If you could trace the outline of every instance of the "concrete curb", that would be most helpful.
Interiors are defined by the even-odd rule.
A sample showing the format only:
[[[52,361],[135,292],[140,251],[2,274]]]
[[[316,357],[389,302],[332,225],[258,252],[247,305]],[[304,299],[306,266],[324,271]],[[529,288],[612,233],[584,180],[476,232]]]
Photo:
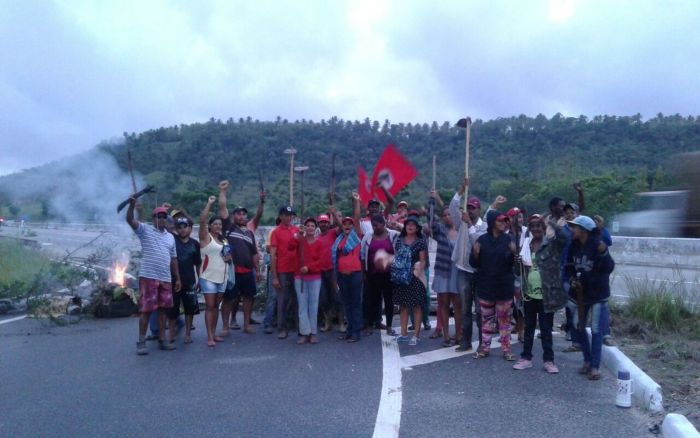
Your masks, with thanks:
[[[665,418],[662,424],[661,430],[664,437],[671,438],[700,438],[700,433],[695,428],[687,419],[685,416],[679,414],[669,413]]]
[[[625,355],[619,348],[603,345],[602,354],[602,362],[616,377],[619,370],[626,370],[630,372],[633,389],[633,399],[636,404],[653,412],[663,412],[663,399],[661,387]],[[665,416],[661,429],[663,436],[669,438],[700,438],[700,434],[690,421],[682,414],[670,413]],[[587,328],[590,343],[591,329]]]
[[[633,392],[632,396],[635,403],[643,408],[653,412],[659,412],[663,411],[663,401],[662,390],[660,386],[635,364],[621,351],[616,347],[612,347],[603,345],[601,361],[613,374],[616,378],[619,370],[629,370],[632,383]],[[590,342],[591,333],[590,328],[587,328]]]

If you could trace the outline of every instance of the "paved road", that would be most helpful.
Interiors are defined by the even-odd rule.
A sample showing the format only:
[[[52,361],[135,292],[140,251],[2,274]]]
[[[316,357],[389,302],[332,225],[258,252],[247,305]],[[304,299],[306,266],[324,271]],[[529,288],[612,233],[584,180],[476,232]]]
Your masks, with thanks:
[[[460,356],[424,336],[418,347],[400,346],[375,334],[354,345],[337,341],[334,334],[320,334],[321,344],[297,346],[293,337],[283,341],[261,333],[247,336],[235,330],[229,340],[213,349],[206,348],[202,316],[196,318],[193,345],[178,344],[176,352],[159,352],[152,343],[150,355],[142,357],[135,355],[136,319],[86,320],[72,326],[56,327],[30,318],[0,325],[0,436],[181,436],[185,435],[234,436],[346,436],[350,437],[399,436],[599,436],[634,437],[647,436],[648,418],[636,409],[625,410],[614,407],[615,379],[607,373],[601,382],[588,382],[575,372],[581,361],[578,354],[555,354],[562,374],[546,375],[537,359],[535,368],[518,373],[494,351],[490,358],[477,361],[466,355]],[[555,344],[559,352],[565,343],[559,336]],[[378,417],[386,427],[375,429]],[[534,353],[538,359],[542,352],[537,346]]]

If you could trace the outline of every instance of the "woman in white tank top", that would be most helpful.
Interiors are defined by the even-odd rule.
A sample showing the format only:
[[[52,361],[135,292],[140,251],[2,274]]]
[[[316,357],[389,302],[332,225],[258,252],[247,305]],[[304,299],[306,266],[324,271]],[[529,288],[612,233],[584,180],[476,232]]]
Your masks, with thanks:
[[[216,216],[209,219],[211,206],[216,200],[215,196],[210,196],[205,207],[200,216],[199,240],[201,249],[202,265],[199,282],[201,291],[204,295],[206,307],[205,320],[209,347],[215,347],[217,342],[221,342],[225,339],[215,335],[218,316],[218,308],[225,290],[228,273],[227,264],[231,258],[229,253],[224,256],[224,248],[229,246],[222,233],[222,220]]]

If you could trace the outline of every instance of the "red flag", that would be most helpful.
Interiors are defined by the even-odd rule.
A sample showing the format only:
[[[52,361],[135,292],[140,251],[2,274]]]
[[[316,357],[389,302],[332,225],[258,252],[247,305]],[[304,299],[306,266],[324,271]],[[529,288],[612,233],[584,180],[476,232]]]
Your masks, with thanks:
[[[358,166],[358,193],[362,202],[365,203],[369,202],[372,198],[372,188],[370,185],[370,181],[364,169],[360,166]]]
[[[386,148],[380,157],[374,171],[371,188],[376,188],[378,181],[384,186],[391,195],[395,195],[410,183],[417,175],[417,171],[413,166],[398,150],[394,145],[390,144]],[[382,190],[377,190],[376,195],[380,201],[387,202],[386,198]]]

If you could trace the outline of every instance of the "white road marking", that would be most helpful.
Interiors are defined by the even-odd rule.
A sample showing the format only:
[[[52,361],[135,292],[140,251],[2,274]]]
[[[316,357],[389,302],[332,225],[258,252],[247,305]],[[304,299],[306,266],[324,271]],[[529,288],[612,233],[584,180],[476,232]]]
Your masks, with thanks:
[[[26,318],[27,316],[28,315],[23,315],[21,316],[12,318],[0,321],[0,325],[12,322],[21,320]]]
[[[398,345],[391,336],[382,333],[381,339],[382,347],[383,374],[381,396],[374,430],[373,434],[373,438],[379,438],[398,437],[401,417],[402,399],[402,373],[400,364],[401,360]]]
[[[373,434],[373,438],[398,437],[400,429],[402,402],[402,370],[409,371],[413,366],[422,365],[458,357],[474,353],[472,352],[456,352],[454,348],[444,348],[417,354],[401,357],[398,345],[393,336],[389,336],[385,332],[381,332],[383,371],[382,387],[379,406]],[[492,340],[492,349],[501,347],[496,335]],[[511,335],[511,344],[518,343],[516,335]],[[471,346],[475,352],[478,345],[478,341],[474,341]]]

